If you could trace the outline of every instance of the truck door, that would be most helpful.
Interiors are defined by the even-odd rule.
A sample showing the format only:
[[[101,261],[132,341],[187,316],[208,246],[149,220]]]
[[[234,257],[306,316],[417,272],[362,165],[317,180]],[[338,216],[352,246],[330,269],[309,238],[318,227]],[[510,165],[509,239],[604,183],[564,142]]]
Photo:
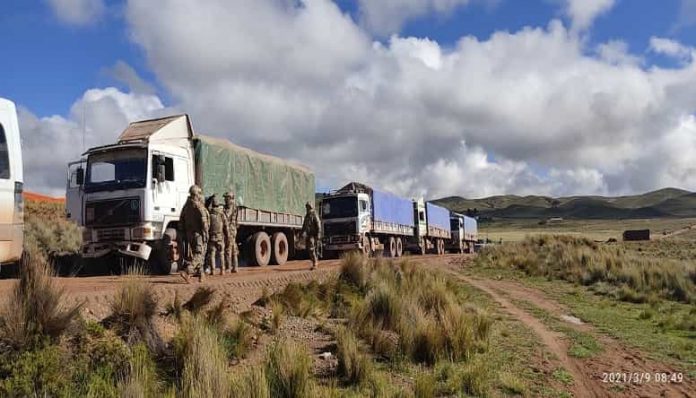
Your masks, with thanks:
[[[81,226],[83,225],[83,201],[84,193],[83,189],[85,172],[86,160],[82,159],[68,164],[66,194],[66,218]]]
[[[175,180],[177,176],[175,174],[175,157],[167,154],[153,153],[152,160],[153,203],[155,213],[161,214],[165,217],[171,217],[178,216],[178,206],[179,194]]]
[[[4,99],[0,99],[0,263],[17,261],[21,257],[23,241],[23,196],[22,162],[19,132],[14,104]]]

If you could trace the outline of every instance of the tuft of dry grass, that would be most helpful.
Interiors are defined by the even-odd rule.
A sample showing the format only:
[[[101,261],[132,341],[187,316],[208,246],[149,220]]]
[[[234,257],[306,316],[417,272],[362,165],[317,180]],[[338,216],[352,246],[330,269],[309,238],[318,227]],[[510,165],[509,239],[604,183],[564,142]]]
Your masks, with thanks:
[[[141,342],[145,343],[152,352],[161,352],[163,348],[163,342],[157,331],[154,322],[157,306],[152,286],[142,279],[143,274],[142,270],[134,269],[128,273],[127,279],[111,301],[110,305],[112,314],[103,322],[113,329],[131,345]]]
[[[48,260],[54,256],[78,253],[82,242],[82,235],[79,227],[74,223],[65,219],[65,206],[61,203],[52,203],[30,200],[25,201],[25,202],[25,224],[24,228],[25,242],[25,249],[36,249],[36,253],[42,253]]]
[[[335,333],[337,349],[336,354],[338,361],[337,371],[339,376],[343,378],[346,383],[353,384],[360,384],[364,383],[372,377],[373,369],[371,359],[364,353],[360,349],[360,345],[355,335],[348,329],[344,327],[339,327]]]
[[[265,360],[264,367],[270,393],[272,397],[285,398],[301,398],[309,396],[311,389],[312,380],[311,367],[311,358],[304,347],[290,340],[275,341],[268,349]]]
[[[231,398],[272,398],[269,391],[264,368],[259,366],[254,366],[252,367],[246,367],[234,373],[231,383]]]
[[[361,290],[365,288],[368,281],[369,271],[366,257],[360,253],[354,252],[349,252],[344,255],[341,262],[341,266],[339,274],[339,279]]]
[[[180,368],[181,375],[179,379],[180,391],[184,397],[204,397],[208,398],[227,397],[230,391],[230,381],[227,375],[228,362],[222,339],[216,331],[202,319],[197,316],[186,317],[181,323],[179,330],[173,341],[176,361]]]
[[[41,343],[46,338],[52,341],[56,341],[79,315],[81,304],[69,306],[64,305],[65,299],[64,290],[55,285],[50,267],[42,256],[34,254],[39,251],[35,249],[29,251],[22,262],[18,280],[0,315],[0,338],[15,348],[27,348]]]
[[[233,323],[231,327],[222,333],[223,342],[230,357],[236,359],[241,359],[246,357],[253,347],[255,338],[253,329],[248,323],[240,319]]]
[[[128,398],[155,397],[160,396],[160,383],[157,377],[156,367],[151,357],[147,347],[141,344],[139,344],[133,347],[128,376],[120,383],[119,388],[122,398]]]

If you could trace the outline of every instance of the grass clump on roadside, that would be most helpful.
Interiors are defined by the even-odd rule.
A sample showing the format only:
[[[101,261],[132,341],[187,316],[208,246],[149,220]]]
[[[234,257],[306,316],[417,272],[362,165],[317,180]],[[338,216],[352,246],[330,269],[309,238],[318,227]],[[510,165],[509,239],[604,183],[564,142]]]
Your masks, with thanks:
[[[31,200],[25,200],[25,223],[24,228],[25,248],[34,248],[48,259],[58,256],[78,253],[82,242],[82,237],[80,229],[76,223],[69,221],[65,218],[65,205],[61,203],[54,203]]]
[[[123,285],[117,292],[110,304],[111,314],[104,322],[108,327],[114,329],[128,344],[134,344],[138,342],[144,342],[152,352],[160,352],[163,348],[163,343],[154,324],[154,319],[157,312],[157,304],[152,287],[148,282],[143,279],[143,271],[134,269],[129,272]]]
[[[507,244],[484,250],[476,260],[477,266],[520,270],[530,276],[541,276],[551,279],[560,279],[587,286],[606,284],[614,289],[610,292],[621,300],[637,303],[646,302],[652,296],[684,303],[696,303],[696,282],[693,277],[696,272],[696,265],[691,262],[663,259],[640,255],[626,249],[620,245],[603,245],[587,239],[567,236],[542,236],[529,237],[521,242]]]
[[[268,349],[264,365],[264,369],[269,391],[272,397],[285,398],[296,398],[307,397],[312,387],[311,358],[304,347],[290,340],[275,341]]]
[[[32,347],[42,344],[47,340],[54,343],[59,338],[79,315],[81,304],[69,306],[64,304],[65,300],[64,290],[56,286],[53,279],[51,270],[43,257],[35,255],[36,251],[31,251],[22,262],[19,277],[0,315],[0,339],[16,349]]]
[[[178,332],[173,341],[174,350],[178,371],[178,383],[182,394],[187,397],[224,397],[228,395],[230,388],[230,381],[227,375],[228,362],[222,339],[216,330],[203,319],[193,316],[184,319],[180,324]]]

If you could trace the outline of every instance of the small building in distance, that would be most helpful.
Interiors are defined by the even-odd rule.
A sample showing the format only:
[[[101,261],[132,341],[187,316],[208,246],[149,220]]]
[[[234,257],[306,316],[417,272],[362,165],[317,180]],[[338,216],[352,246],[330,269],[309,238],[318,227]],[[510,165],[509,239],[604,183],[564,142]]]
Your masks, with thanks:
[[[623,241],[645,241],[650,240],[650,229],[642,229],[640,230],[627,230],[623,232]]]
[[[548,224],[561,223],[564,221],[563,217],[550,217],[552,218],[548,218],[547,222]]]

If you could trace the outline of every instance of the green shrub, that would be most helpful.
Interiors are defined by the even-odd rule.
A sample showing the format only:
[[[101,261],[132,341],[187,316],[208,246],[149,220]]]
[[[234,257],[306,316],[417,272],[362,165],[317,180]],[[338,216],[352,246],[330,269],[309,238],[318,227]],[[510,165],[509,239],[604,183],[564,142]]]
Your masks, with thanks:
[[[437,380],[433,374],[428,372],[420,372],[415,379],[414,386],[414,394],[415,398],[434,398],[436,395]]]
[[[130,363],[130,368],[127,377],[123,379],[119,387],[121,397],[126,398],[140,398],[157,397],[161,395],[159,390],[160,384],[158,379],[156,366],[147,347],[141,343],[132,348],[133,354]]]
[[[21,352],[16,358],[11,361],[4,362],[2,372],[5,376],[0,383],[0,395],[10,397],[27,397],[60,396],[69,394],[71,388],[70,369],[65,366],[68,357],[62,349],[55,345],[49,345],[42,348],[32,349]]]

